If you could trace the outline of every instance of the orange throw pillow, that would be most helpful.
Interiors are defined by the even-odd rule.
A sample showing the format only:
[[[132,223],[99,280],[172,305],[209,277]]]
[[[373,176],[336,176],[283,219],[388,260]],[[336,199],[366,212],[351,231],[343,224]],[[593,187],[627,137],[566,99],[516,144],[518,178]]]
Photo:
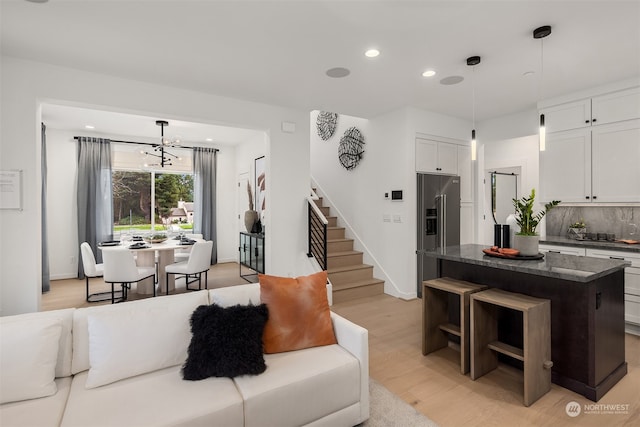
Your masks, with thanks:
[[[336,340],[330,315],[326,289],[327,275],[326,270],[306,277],[290,278],[279,277],[260,274],[259,278],[261,293],[261,302],[267,305],[269,315],[263,334],[264,353],[278,353],[319,346],[335,344]]]

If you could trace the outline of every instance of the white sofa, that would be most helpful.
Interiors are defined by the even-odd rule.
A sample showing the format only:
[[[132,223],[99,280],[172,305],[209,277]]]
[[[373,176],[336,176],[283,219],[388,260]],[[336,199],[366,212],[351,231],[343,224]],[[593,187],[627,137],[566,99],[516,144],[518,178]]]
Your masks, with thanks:
[[[333,313],[331,315],[338,344],[276,354],[265,354],[267,370],[261,375],[186,381],[181,378],[181,367],[185,360],[191,335],[189,321],[192,311],[200,305],[214,303],[225,306],[260,302],[260,289],[258,283],[238,286],[159,297],[113,305],[35,313],[0,318],[0,329],[14,322],[55,321],[61,325],[55,369],[56,392],[51,396],[5,403],[0,406],[0,423],[3,427],[16,426],[242,426],[353,426],[369,418],[368,331]]]

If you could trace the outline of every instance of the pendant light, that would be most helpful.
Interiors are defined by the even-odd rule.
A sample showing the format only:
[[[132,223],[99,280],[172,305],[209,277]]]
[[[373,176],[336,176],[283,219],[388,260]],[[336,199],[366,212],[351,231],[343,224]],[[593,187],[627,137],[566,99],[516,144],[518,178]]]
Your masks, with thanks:
[[[146,156],[151,156],[156,157],[160,159],[160,163],[149,164],[145,164],[145,167],[158,166],[163,167],[172,165],[172,159],[182,160],[180,157],[166,150],[166,147],[175,147],[181,143],[177,140],[172,142],[164,137],[164,127],[169,125],[168,121],[160,120],[156,120],[155,124],[161,127],[161,135],[160,144],[154,145],[154,152],[159,152],[159,154],[155,154],[147,151],[142,151],[140,152]]]
[[[533,39],[540,39],[540,50],[541,54],[540,59],[540,80],[539,89],[540,97],[543,97],[543,80],[544,62],[543,43],[543,39],[551,34],[551,26],[547,26],[549,25],[536,28],[533,32]],[[539,119],[539,151],[545,151],[546,147],[546,139],[545,118],[544,114],[540,114]]]
[[[481,62],[481,56],[473,56],[468,58],[467,59],[467,65],[473,67],[472,82],[472,121],[471,144],[471,160],[476,162],[477,156],[477,144],[476,140],[475,119],[475,80],[473,77],[475,74],[475,66]]]

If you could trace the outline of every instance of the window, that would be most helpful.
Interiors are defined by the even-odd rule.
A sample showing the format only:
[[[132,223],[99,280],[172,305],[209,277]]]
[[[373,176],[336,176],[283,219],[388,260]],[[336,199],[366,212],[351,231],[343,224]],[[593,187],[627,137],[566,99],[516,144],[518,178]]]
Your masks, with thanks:
[[[113,187],[113,231],[114,239],[120,239],[122,234],[146,234],[154,230],[165,230],[175,232],[183,231],[189,233],[193,231],[193,175],[191,162],[183,162],[177,167],[166,167],[161,170],[151,170],[143,165],[144,160],[137,151],[131,150],[130,146],[124,147],[116,145],[114,149],[112,177]],[[190,157],[187,151],[183,157]]]

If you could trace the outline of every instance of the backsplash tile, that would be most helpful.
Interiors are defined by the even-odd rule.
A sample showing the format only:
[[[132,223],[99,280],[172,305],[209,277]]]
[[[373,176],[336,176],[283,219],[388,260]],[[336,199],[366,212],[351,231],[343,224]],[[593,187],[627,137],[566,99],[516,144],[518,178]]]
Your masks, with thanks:
[[[546,216],[546,236],[565,236],[570,225],[578,221],[583,220],[586,225],[588,233],[614,233],[617,239],[632,239],[636,240],[640,239],[640,207],[565,207],[559,206],[548,212]]]

